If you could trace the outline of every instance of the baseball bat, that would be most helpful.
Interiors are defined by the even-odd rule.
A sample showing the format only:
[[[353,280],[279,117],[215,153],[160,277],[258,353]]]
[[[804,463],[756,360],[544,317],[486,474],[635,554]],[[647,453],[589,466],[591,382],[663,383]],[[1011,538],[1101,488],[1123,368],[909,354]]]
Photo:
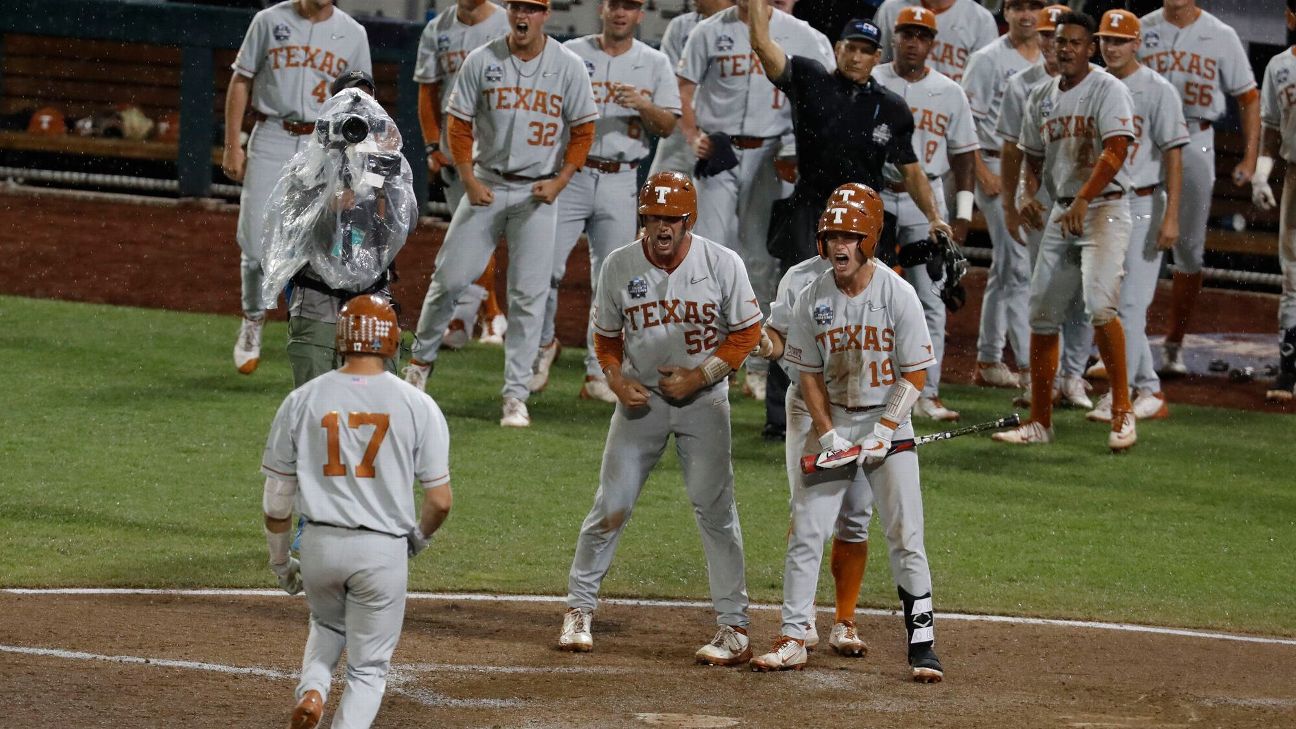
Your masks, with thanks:
[[[971,434],[1016,426],[1020,424],[1020,416],[1015,413],[1005,417],[956,429],[939,432],[895,442],[888,451],[888,455],[909,450],[925,444]],[[837,468],[854,463],[863,449],[859,444],[842,450],[803,456],[801,460],[801,470],[805,474]]]

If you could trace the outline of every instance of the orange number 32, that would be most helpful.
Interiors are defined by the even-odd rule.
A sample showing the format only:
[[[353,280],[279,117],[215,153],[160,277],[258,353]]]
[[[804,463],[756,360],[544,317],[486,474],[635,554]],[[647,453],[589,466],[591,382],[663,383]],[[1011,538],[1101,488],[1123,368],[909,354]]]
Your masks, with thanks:
[[[528,127],[531,131],[531,136],[527,138],[527,143],[532,146],[539,146],[550,147],[554,146],[558,128],[557,123],[545,123],[533,121],[528,124]]]
[[[374,478],[376,474],[374,463],[389,426],[389,415],[384,413],[371,413],[349,412],[347,426],[354,430],[366,425],[375,427],[360,463],[355,468],[356,478]],[[338,412],[332,410],[322,418],[321,423],[327,434],[327,462],[323,467],[323,475],[327,477],[343,476],[347,475],[347,466],[341,462],[339,429],[340,417]]]

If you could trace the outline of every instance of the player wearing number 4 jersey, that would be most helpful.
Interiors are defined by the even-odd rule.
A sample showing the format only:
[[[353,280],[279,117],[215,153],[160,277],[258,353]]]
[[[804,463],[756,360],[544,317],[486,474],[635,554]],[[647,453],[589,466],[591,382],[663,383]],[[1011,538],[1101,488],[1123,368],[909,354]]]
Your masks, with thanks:
[[[448,105],[453,158],[466,189],[436,260],[436,270],[426,293],[405,380],[424,388],[452,315],[455,298],[484,270],[502,234],[509,245],[508,289],[509,293],[502,427],[528,427],[531,421],[525,403],[534,360],[538,349],[553,256],[556,219],[554,201],[585,161],[592,142],[597,112],[588,74],[581,59],[543,32],[550,13],[547,0],[514,0],[508,3],[509,34],[471,52],[463,63]]]
[[[706,556],[711,595],[719,627],[712,641],[695,652],[696,661],[714,665],[738,665],[750,659],[743,545],[734,494],[727,374],[739,366],[759,340],[761,313],[740,258],[722,245],[690,233],[698,214],[694,183],[681,173],[659,173],[648,178],[637,199],[645,236],[611,253],[602,269],[594,322],[596,350],[609,386],[619,399],[611,420],[594,504],[581,527],[569,575],[566,613],[558,642],[560,649],[585,652],[593,648],[591,623],[599,589],[642,488],[672,435]]]
[[[366,29],[328,0],[286,0],[257,13],[249,27],[234,61],[224,111],[225,136],[221,168],[230,179],[242,183],[237,234],[240,250],[243,322],[232,354],[239,373],[250,374],[258,367],[266,305],[262,300],[262,239],[266,204],[284,166],[310,139],[319,109],[330,96],[331,83],[348,70],[361,70],[373,78]],[[246,111],[257,121],[244,152],[240,136]]]
[[[311,622],[290,725],[293,729],[311,729],[320,722],[336,665],[344,651],[347,655],[346,686],[331,725],[340,729],[368,728],[379,711],[391,658],[401,632],[406,599],[407,561],[423,549],[448,515],[452,502],[448,466],[448,432],[445,419],[433,400],[384,370],[384,358],[396,357],[400,333],[392,306],[379,296],[363,295],[348,302],[338,314],[336,346],[345,358],[342,368],[318,377],[290,393],[277,412],[263,453],[265,532],[272,570],[290,595],[305,589]],[[290,522],[293,511],[309,519],[303,531],[300,562],[289,556]],[[421,515],[416,514],[412,486],[415,482],[424,492]]]

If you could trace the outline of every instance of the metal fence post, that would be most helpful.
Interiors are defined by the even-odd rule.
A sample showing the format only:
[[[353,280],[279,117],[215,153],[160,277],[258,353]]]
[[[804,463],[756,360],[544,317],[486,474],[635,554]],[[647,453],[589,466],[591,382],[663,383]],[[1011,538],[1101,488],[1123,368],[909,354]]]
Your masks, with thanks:
[[[213,51],[211,47],[185,45],[182,54],[179,155],[177,161],[180,196],[185,197],[204,197],[209,194],[212,181],[212,162],[211,155],[214,126],[212,109],[214,92]]]

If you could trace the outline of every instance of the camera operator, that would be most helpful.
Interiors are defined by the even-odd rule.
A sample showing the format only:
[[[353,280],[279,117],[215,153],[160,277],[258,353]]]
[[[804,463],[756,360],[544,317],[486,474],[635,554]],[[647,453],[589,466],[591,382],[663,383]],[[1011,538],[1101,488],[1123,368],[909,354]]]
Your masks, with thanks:
[[[402,138],[395,124],[373,97],[374,84],[368,75],[356,70],[339,77],[332,86],[333,95],[322,108],[312,140],[286,166],[269,200],[264,239],[266,277],[263,290],[268,302],[285,283],[288,288],[289,332],[287,351],[296,388],[337,366],[340,361],[334,345],[338,312],[349,299],[362,294],[378,294],[390,300],[390,283],[396,279],[392,261],[418,220],[410,167],[401,155]],[[386,368],[395,374],[395,360],[386,361]]]

